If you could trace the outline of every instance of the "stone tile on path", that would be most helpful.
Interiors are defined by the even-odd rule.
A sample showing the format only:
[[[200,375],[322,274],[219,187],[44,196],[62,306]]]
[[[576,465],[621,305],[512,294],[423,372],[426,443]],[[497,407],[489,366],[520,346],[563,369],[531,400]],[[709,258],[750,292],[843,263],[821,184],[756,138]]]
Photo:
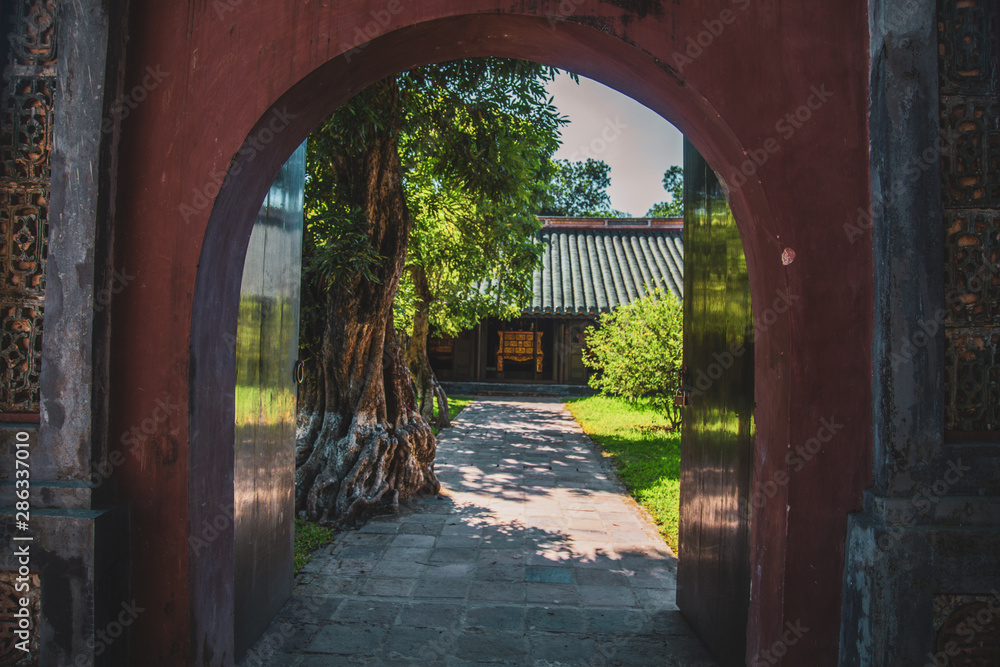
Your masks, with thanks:
[[[630,499],[571,416],[557,399],[514,399],[476,399],[439,438],[436,470],[442,483],[442,494],[408,503],[398,515],[375,518],[357,530],[340,534],[332,546],[316,553],[310,565],[297,576],[294,594],[264,635],[247,656],[244,665],[444,665],[448,667],[483,665],[522,665],[528,667],[564,665],[681,666],[715,666],[676,608],[676,561],[647,515]]]
[[[526,608],[522,605],[484,605],[471,607],[466,609],[464,627],[487,631],[508,631],[519,632],[524,630]]]

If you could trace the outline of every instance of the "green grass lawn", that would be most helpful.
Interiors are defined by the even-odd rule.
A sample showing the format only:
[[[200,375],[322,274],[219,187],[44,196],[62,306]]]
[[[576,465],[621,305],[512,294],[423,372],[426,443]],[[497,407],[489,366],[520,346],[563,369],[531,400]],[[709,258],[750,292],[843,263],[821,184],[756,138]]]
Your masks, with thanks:
[[[586,398],[568,400],[566,406],[588,435],[599,444],[605,455],[610,458],[619,477],[636,501],[644,507],[654,518],[664,539],[676,554],[678,550],[678,526],[680,471],[680,432],[667,431],[670,422],[644,402],[633,403],[617,397],[594,396]]]
[[[449,418],[452,420],[466,407],[476,399],[471,397],[455,396],[448,396],[448,406]],[[435,402],[433,410],[433,414],[436,419],[438,412],[437,403]],[[439,431],[435,426],[433,430],[436,436]]]
[[[294,571],[297,572],[311,560],[312,553],[317,549],[333,542],[335,531],[311,522],[296,518],[294,525]]]

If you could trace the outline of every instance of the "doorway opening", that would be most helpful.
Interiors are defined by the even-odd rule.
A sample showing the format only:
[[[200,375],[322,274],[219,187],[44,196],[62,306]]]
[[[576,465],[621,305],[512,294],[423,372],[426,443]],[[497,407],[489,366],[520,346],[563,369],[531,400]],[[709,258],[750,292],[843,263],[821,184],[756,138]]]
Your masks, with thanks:
[[[301,146],[283,167],[263,206],[249,244],[243,276],[240,321],[237,337],[237,425],[236,522],[236,573],[237,587],[236,640],[237,654],[241,655],[266,626],[266,621],[276,612],[282,598],[290,589],[290,579],[272,576],[275,569],[287,568],[290,561],[287,534],[290,527],[288,470],[291,459],[289,421],[286,414],[279,420],[281,427],[277,430],[267,428],[262,412],[270,400],[286,406],[295,354],[288,355],[288,333],[293,325],[290,307],[297,304],[297,299],[287,297],[288,287],[296,281],[287,270],[300,246],[280,240],[295,230],[292,198],[287,194],[289,181],[301,177],[305,151]],[[710,562],[710,568],[728,567],[730,579],[721,581],[715,572],[706,575],[706,568],[694,563],[683,571],[693,573],[681,589],[687,593],[686,612],[717,655],[728,663],[739,664],[745,651],[745,634],[749,588],[749,554],[748,549],[749,515],[746,511],[749,482],[749,462],[752,457],[752,440],[744,442],[745,449],[730,448],[729,460],[714,459],[711,471],[705,469],[704,455],[714,444],[704,441],[711,430],[704,428],[704,416],[740,406],[745,411],[736,416],[735,422],[751,423],[753,417],[745,412],[752,407],[752,399],[725,393],[724,388],[753,393],[751,348],[742,360],[742,383],[719,382],[714,391],[705,393],[704,388],[689,388],[689,394],[698,393],[696,398],[689,397],[701,410],[694,422],[703,428],[688,427],[686,450],[689,504],[700,508],[686,515],[688,548]],[[721,246],[726,248],[724,266],[742,267],[742,283],[738,274],[731,272],[723,282],[732,293],[728,300],[743,298],[737,306],[728,308],[729,324],[736,326],[731,333],[748,331],[749,318],[749,290],[738,230],[719,183],[694,147],[689,144],[685,148],[685,173],[691,175],[685,198],[690,211],[689,222],[697,228],[710,228],[710,235],[694,237],[706,259]],[[442,545],[488,535],[505,543],[526,544],[545,553],[536,565],[526,565],[532,560],[529,553],[521,564],[530,569],[522,573],[513,562],[513,569],[532,582],[532,577],[565,577],[572,569],[553,567],[553,563],[580,555],[557,545],[566,537],[541,525],[522,528],[509,523],[500,527],[488,525],[485,518],[493,512],[488,501],[473,521],[462,520],[458,532],[469,531],[469,535],[447,532],[436,535]],[[552,343],[543,346],[542,341],[555,339],[552,321],[521,317],[496,324],[497,352],[493,358],[499,374],[504,337],[529,331],[533,334],[531,368],[525,371],[516,365],[525,359],[514,359],[507,371],[513,379],[538,380],[538,373],[553,372],[554,357]],[[351,535],[357,543],[348,543],[347,554],[384,552],[402,549],[419,549],[428,547],[400,546],[417,538],[404,536],[400,541],[386,535],[391,524],[384,522],[375,525],[374,534]],[[543,451],[525,452],[524,460],[518,463],[501,458],[494,466],[516,466],[519,478],[522,497],[533,489],[536,494],[549,496],[553,493],[527,484],[547,456],[548,469],[569,465],[568,461],[555,461]],[[591,552],[581,557],[590,568],[607,570],[631,557],[634,565],[651,557],[640,550],[613,555],[614,549],[602,549],[591,545]],[[706,489],[718,501],[730,508],[741,509],[733,532],[731,522],[710,520],[699,495]],[[534,582],[557,585],[578,584],[600,608],[602,601],[594,599],[602,576],[582,569],[567,580]],[[710,339],[697,329],[701,324],[698,317],[687,320],[688,338],[702,346],[691,346],[690,355],[705,359],[716,348],[705,348]],[[438,513],[433,522],[423,515],[396,528],[418,531],[417,537],[427,538],[434,534],[434,521],[446,521],[447,512]],[[718,280],[718,273],[706,270],[685,281],[689,294],[702,296],[715,287],[706,281]],[[505,470],[490,490],[505,498],[505,491],[517,494],[518,484],[511,484],[509,472]],[[372,587],[393,588],[398,593],[407,587],[406,576],[372,580]],[[336,612],[346,620],[368,618],[365,614],[355,615],[358,600],[341,601],[344,609]],[[438,573],[453,573],[468,563],[449,563],[444,558],[444,563],[424,564]],[[633,288],[638,285],[638,275],[648,273],[656,261],[638,251],[637,258],[645,263],[641,269],[631,267],[636,273]],[[398,565],[375,564],[398,575],[406,569],[398,558],[387,561]],[[282,350],[273,361],[281,368],[266,369],[268,350]],[[574,470],[577,475],[603,475],[576,462]],[[489,605],[480,605],[465,611],[466,617],[478,617]],[[558,452],[571,460],[579,459],[582,451],[577,445],[568,452]],[[279,283],[284,291],[275,299],[268,292],[272,283]],[[583,615],[601,609],[586,607],[587,600],[577,600]],[[268,233],[275,225],[275,217],[285,234]],[[641,594],[634,593],[633,601],[653,593],[640,587]],[[391,603],[386,609],[398,607],[397,614],[407,612],[397,603]],[[241,409],[241,402],[254,403],[254,410]],[[711,309],[702,304],[701,316],[711,315]],[[543,428],[538,441],[544,444],[548,435]],[[664,573],[661,569],[646,582],[657,580]],[[588,519],[578,517],[570,523],[585,524]],[[441,582],[433,582],[436,593],[442,593]],[[570,503],[564,511],[573,512],[579,510]],[[417,579],[409,583],[418,587],[426,581]],[[589,520],[590,528],[601,522],[598,518]],[[443,549],[461,549],[470,547],[439,546]],[[521,371],[531,374],[523,378],[514,376]],[[358,559],[341,556],[340,563]],[[536,481],[551,481],[543,473]],[[259,484],[264,477],[268,478],[270,486]],[[524,613],[532,614],[535,607],[529,606]],[[444,465],[454,467],[455,462],[444,461]],[[640,567],[646,575],[647,563]],[[607,576],[608,581],[622,578]],[[557,520],[555,515],[542,518]],[[724,347],[733,342],[726,339]],[[337,583],[338,591],[345,585]],[[521,428],[530,431],[537,427]]]
[[[210,439],[218,434],[218,428],[197,428],[210,416],[231,415],[233,408],[220,401],[212,387],[226,385],[228,363],[212,354],[219,345],[200,333],[210,328],[216,331],[235,327],[236,312],[231,306],[213,310],[208,304],[230,302],[238,292],[238,282],[233,279],[232,262],[244,260],[243,248],[234,246],[228,240],[246,233],[248,221],[247,193],[266,190],[265,180],[289,153],[278,150],[277,144],[286,144],[293,134],[299,142],[324,115],[322,111],[337,107],[361,81],[372,81],[385,71],[378,68],[367,69],[356,61],[349,67],[343,61],[333,62],[296,86],[276,103],[298,104],[328,76],[334,81],[346,73],[361,77],[352,83],[340,78],[342,87],[330,89],[336,93],[319,105],[315,101],[298,106],[304,113],[290,125],[291,132],[263,155],[253,169],[243,170],[239,177],[230,178],[223,187],[212,214],[203,254],[218,261],[205,263],[199,272],[193,328],[192,362],[199,370],[200,377],[193,387],[192,414],[192,474],[202,480],[192,485],[197,489],[224,489],[226,476],[232,474],[224,458],[207,457],[204,466],[196,466]],[[727,153],[725,133],[718,134],[710,127],[700,126],[693,121],[699,103],[695,100],[670,100],[674,92],[658,98],[646,92],[645,77],[636,73],[642,70],[654,78],[658,76],[645,65],[630,69],[644,59],[613,47],[610,52],[619,51],[615,56],[574,43],[571,57],[563,58],[518,44],[505,44],[494,42],[477,53],[468,53],[469,45],[454,46],[454,55],[492,55],[525,57],[562,66],[578,64],[572,68],[611,82],[665,116],[680,119],[676,122],[716,161]],[[226,631],[217,621],[203,616],[198,610],[210,601],[224,604],[228,594],[213,575],[232,567],[223,547],[218,547],[220,557],[214,566],[200,560],[191,566],[194,579],[205,583],[205,587],[193,586],[193,620],[198,627],[218,626],[220,647],[226,645]],[[751,183],[732,202],[734,209],[748,211],[753,201],[767,209]],[[401,64],[413,56],[410,47],[397,46],[398,51],[391,51]],[[192,522],[199,522],[198,503],[192,503]],[[495,17],[497,30],[509,18]],[[241,167],[238,158],[233,167]],[[397,64],[390,71],[402,68]]]

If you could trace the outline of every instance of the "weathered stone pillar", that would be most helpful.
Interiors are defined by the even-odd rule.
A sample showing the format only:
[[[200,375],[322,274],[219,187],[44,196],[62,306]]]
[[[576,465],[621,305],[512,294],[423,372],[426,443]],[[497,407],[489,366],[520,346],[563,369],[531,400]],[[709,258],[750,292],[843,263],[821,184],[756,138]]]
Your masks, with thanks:
[[[998,658],[1000,617],[971,638],[955,631],[965,609],[987,608],[1000,583],[1000,477],[996,475],[1000,437],[974,444],[946,437],[945,326],[949,296],[944,272],[945,236],[942,220],[942,154],[947,165],[957,151],[943,142],[939,127],[939,17],[954,9],[955,0],[873,0],[870,4],[871,50],[871,164],[873,203],[870,217],[864,212],[846,224],[871,231],[874,252],[875,328],[873,335],[874,486],[865,495],[865,511],[851,517],[847,534],[840,660],[843,666],[953,664],[957,656],[973,657],[992,665]],[[979,43],[982,68],[995,68],[991,19],[983,28],[986,39]],[[988,15],[993,3],[971,3]],[[989,141],[983,142],[981,157],[985,163]],[[1000,613],[999,595],[992,605]]]
[[[127,0],[80,0],[56,5],[53,39],[59,46],[54,68],[49,236],[45,277],[45,337],[41,358],[40,429],[29,434],[30,505],[28,522],[15,514],[18,495],[13,464],[1,466],[10,471],[0,489],[0,543],[18,545],[0,553],[0,570],[16,572],[26,561],[31,573],[32,600],[41,605],[30,627],[33,665],[124,665],[128,655],[127,629],[139,612],[128,596],[128,527],[126,506],[115,502],[112,478],[114,458],[108,459],[106,405],[108,369],[108,300],[104,295],[114,287],[111,269],[111,236],[119,118],[111,112],[121,94]],[[24,30],[43,19],[51,20],[54,3],[37,2],[25,9]]]

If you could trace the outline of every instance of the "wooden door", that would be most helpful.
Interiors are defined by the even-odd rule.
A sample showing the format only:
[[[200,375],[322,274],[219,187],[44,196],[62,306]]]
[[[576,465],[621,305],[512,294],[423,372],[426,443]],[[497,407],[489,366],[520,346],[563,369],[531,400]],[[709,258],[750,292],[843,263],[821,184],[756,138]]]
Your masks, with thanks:
[[[567,384],[586,384],[589,376],[587,368],[584,364],[585,340],[588,323],[582,322],[568,321],[567,326],[568,345],[567,364]]]
[[[717,177],[690,143],[684,142],[685,221],[684,360],[688,405],[683,412],[679,535],[678,604],[683,614],[722,665],[744,665],[750,579],[749,558],[749,496],[752,473],[753,428],[753,328],[747,269],[739,232]]]
[[[294,504],[293,487],[296,414],[296,387],[294,371],[298,356],[298,331],[305,166],[305,144],[301,145],[282,168],[263,203],[253,228],[244,267],[236,344],[236,427],[234,483],[235,582],[235,640],[237,656],[242,656],[270,622],[292,592]]]

